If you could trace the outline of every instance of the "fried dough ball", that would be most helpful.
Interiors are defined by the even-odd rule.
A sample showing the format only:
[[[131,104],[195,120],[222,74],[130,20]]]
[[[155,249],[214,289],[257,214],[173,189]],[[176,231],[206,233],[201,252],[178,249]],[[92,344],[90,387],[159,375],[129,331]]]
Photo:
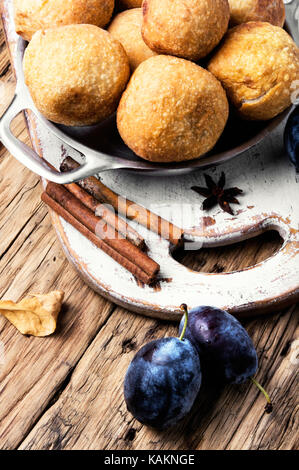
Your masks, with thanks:
[[[25,40],[30,41],[34,33],[39,30],[59,26],[71,24],[93,24],[103,28],[111,19],[114,7],[114,0],[22,0],[14,0],[15,27],[17,34],[21,35]]]
[[[268,22],[274,25],[282,27],[285,21],[285,9],[283,0],[229,0],[230,12],[231,12],[230,25],[236,25],[252,21],[261,21]]]
[[[220,41],[227,30],[230,16],[228,0],[144,0],[143,3],[143,21],[142,32],[143,38],[147,45],[153,50],[159,53],[172,55],[196,61],[210,53]]]
[[[116,110],[120,98],[129,78],[130,72],[127,55],[119,42],[113,39],[110,33],[93,25],[69,25],[36,32],[24,53],[24,70],[25,80],[37,109],[49,120],[70,126],[77,126],[92,125],[105,119]]]
[[[237,26],[229,31],[223,44],[208,64],[208,68],[222,83],[227,92],[229,98],[233,104],[244,118],[256,120],[267,120],[274,117],[289,107],[296,82],[299,78],[299,49],[292,39],[283,29],[264,22],[249,22]]]
[[[114,38],[118,40],[123,46],[128,56],[131,69],[133,72],[140,63],[156,54],[144,42],[141,34],[142,16],[142,12],[141,8],[127,10],[117,15],[113,20],[108,30]]]
[[[128,86],[121,99],[117,114],[117,122],[119,133],[126,144],[139,156],[147,160],[158,162],[175,162],[194,159],[199,157],[210,150],[215,144],[224,129],[228,116],[228,104],[225,92],[217,79],[206,70],[191,62],[180,58],[162,55],[158,55],[143,62],[136,70],[132,76]]]

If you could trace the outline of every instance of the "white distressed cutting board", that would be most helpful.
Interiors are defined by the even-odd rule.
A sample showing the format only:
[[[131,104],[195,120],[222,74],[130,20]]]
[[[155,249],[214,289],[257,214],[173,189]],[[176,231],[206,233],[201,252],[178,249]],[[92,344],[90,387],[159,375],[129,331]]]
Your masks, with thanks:
[[[218,207],[204,214],[201,209],[202,199],[190,189],[194,185],[205,186],[203,172],[199,171],[182,176],[162,177],[118,171],[105,172],[101,176],[102,182],[121,195],[141,204],[183,228],[193,236],[197,248],[230,244],[259,234],[268,229],[278,230],[284,240],[283,246],[273,257],[253,267],[232,273],[210,274],[194,272],[173,259],[168,242],[139,226],[132,224],[144,237],[149,248],[149,255],[161,265],[159,288],[140,285],[134,277],[57,215],[51,210],[52,221],[67,257],[90,286],[96,291],[113,301],[134,311],[161,318],[181,319],[180,303],[184,302],[193,307],[200,304],[212,305],[229,310],[239,316],[253,312],[267,311],[297,301],[299,293],[299,186],[296,182],[294,170],[283,152],[282,138],[284,123],[276,131],[259,145],[246,153],[218,167],[205,171],[217,180],[223,170],[227,179],[227,187],[237,186],[245,192],[239,198],[240,206],[233,206],[237,215],[233,216],[222,212]],[[28,119],[29,128],[35,149],[49,162],[57,168],[62,160],[62,143],[30,115]],[[13,61],[15,38],[10,0],[4,0],[4,22]],[[79,161],[81,156],[65,145],[66,153]],[[188,242],[185,248],[189,249],[194,246]]]

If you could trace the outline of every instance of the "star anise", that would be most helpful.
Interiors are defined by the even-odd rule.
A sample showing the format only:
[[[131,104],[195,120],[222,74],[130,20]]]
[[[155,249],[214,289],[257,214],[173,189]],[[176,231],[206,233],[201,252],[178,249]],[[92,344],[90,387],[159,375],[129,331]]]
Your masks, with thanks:
[[[223,171],[217,184],[213,180],[209,175],[205,174],[204,175],[207,187],[206,188],[202,187],[194,186],[190,188],[205,198],[202,205],[202,210],[207,210],[213,207],[218,203],[222,210],[234,216],[234,212],[230,206],[230,203],[239,204],[238,200],[235,196],[239,195],[244,192],[240,188],[235,187],[224,189],[226,179]]]

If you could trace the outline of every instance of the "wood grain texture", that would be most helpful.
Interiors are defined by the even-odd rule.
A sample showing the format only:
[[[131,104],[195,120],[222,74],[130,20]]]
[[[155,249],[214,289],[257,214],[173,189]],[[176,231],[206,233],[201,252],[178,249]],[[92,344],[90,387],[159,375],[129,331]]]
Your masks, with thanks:
[[[299,232],[298,225],[299,203],[293,169],[284,154],[282,143],[282,121],[260,144],[236,159],[223,164],[221,169],[227,176],[227,182],[242,187],[244,193],[234,216],[226,214],[216,207],[211,210],[208,217],[202,212],[200,198],[191,191],[193,184],[203,185],[203,172],[184,174],[175,178],[130,174],[119,171],[101,173],[101,179],[111,188],[119,187],[119,193],[140,201],[147,207],[162,215],[184,229],[186,240],[194,245],[211,247],[231,244],[257,235],[271,228],[277,230],[285,241],[280,250],[271,258],[248,269],[207,275],[193,271],[174,260],[169,251],[169,243],[139,226],[149,249],[149,254],[160,266],[160,276],[157,288],[139,283],[131,273],[101,250],[51,210],[52,223],[59,237],[66,255],[88,285],[105,298],[133,311],[157,318],[175,320],[180,320],[181,289],[184,290],[185,303],[191,308],[196,306],[200,295],[202,303],[225,309],[239,317],[244,317],[257,312],[261,314],[291,305],[299,298]],[[65,155],[80,156],[74,149],[79,148],[88,158],[89,150],[77,147],[76,140],[80,142],[87,129],[80,130],[68,129],[76,134],[73,148],[57,139],[55,127],[49,128],[49,123],[43,124],[30,113],[28,124],[32,142],[37,153],[57,168]],[[18,93],[13,106],[1,123],[2,138],[8,148],[15,148],[7,130],[14,113],[29,106],[34,110],[25,85],[21,67],[17,67]],[[21,62],[22,48],[13,27],[12,1],[4,0],[4,22],[14,65]],[[279,191],[289,196],[276,198],[273,207],[273,196]],[[219,171],[216,167],[208,170],[215,177]],[[231,135],[232,147],[234,139]],[[169,203],[165,204],[165,196]]]
[[[298,404],[296,390],[296,344],[298,349],[298,309],[292,308],[263,318],[247,320],[245,324],[257,348],[260,364],[257,377],[274,398],[275,410],[271,416],[263,413],[264,401],[252,385],[246,384],[217,390],[205,385],[191,414],[175,431],[160,433],[149,429],[139,424],[126,410],[122,394],[122,386],[125,371],[136,350],[151,339],[176,334],[176,325],[139,316],[117,307],[96,294],[84,284],[65,259],[45,207],[40,202],[41,189],[38,179],[11,157],[0,143],[0,298],[18,300],[29,292],[45,292],[57,288],[66,290],[66,302],[60,317],[57,332],[49,338],[23,338],[5,318],[0,318],[0,340],[4,345],[4,361],[0,365],[0,448],[5,449],[73,449],[77,448],[128,449],[292,449],[298,448]],[[268,257],[278,248],[280,241],[277,235],[270,233],[233,247],[203,250],[196,254],[178,255],[180,260],[188,266],[206,272],[221,272],[251,265]],[[2,33],[0,39],[0,74],[4,71],[1,81],[8,82],[12,91],[14,84]],[[20,115],[14,124],[14,131],[28,142],[24,119]]]
[[[150,320],[145,323],[143,318],[117,310],[96,337],[73,373],[70,381],[56,403],[46,412],[21,445],[20,449],[152,449],[237,449],[294,448],[296,444],[296,396],[290,397],[289,390],[295,387],[295,375],[296,365],[291,364],[292,349],[285,350],[285,346],[295,338],[297,322],[291,312],[270,317],[261,325],[259,320],[246,324],[257,347],[260,363],[258,378],[267,389],[271,390],[276,407],[272,415],[264,414],[264,399],[252,385],[248,383],[241,386],[231,386],[220,390],[216,388],[204,386],[192,413],[173,431],[160,432],[143,427],[127,412],[122,396],[123,376],[135,352],[146,342],[162,335],[175,335],[177,330],[173,326]],[[122,314],[122,319],[116,314]]]

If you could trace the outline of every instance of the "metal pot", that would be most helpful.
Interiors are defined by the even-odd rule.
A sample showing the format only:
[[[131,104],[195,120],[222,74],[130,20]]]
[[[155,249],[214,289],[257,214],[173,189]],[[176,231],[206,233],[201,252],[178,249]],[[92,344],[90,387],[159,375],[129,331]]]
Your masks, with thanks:
[[[63,184],[70,183],[101,172],[106,170],[121,169],[143,172],[154,175],[171,175],[187,173],[198,169],[216,165],[238,156],[256,145],[276,128],[287,116],[291,109],[287,110],[272,120],[265,122],[257,122],[243,121],[232,112],[225,130],[213,150],[199,159],[175,163],[161,164],[148,162],[137,157],[123,142],[118,134],[114,116],[99,125],[81,128],[73,128],[56,125],[46,120],[37,110],[34,105],[24,81],[22,61],[26,43],[19,37],[17,48],[16,74],[17,84],[14,99],[0,121],[0,138],[11,154],[29,169],[48,180]],[[51,168],[29,147],[16,138],[12,133],[10,129],[11,122],[18,113],[27,109],[33,111],[49,130],[55,134],[59,139],[84,155],[85,161],[81,168],[65,173],[60,173]],[[295,14],[295,4],[286,5],[287,15],[286,29],[298,43],[299,38],[298,26]]]

